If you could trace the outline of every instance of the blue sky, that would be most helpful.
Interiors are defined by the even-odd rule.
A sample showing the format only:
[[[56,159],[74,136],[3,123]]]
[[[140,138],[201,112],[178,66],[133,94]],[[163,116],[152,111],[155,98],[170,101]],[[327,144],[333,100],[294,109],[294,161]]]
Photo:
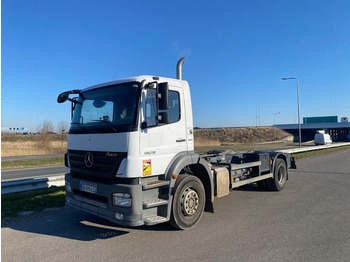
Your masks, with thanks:
[[[274,113],[281,112],[276,117],[276,123],[295,123],[297,119],[296,81],[282,81],[281,77],[298,77],[300,85],[301,116],[350,116],[350,4],[349,0],[273,1],[145,1],[31,0],[2,0],[2,21],[1,102],[2,126],[23,126],[35,131],[37,126],[45,121],[52,121],[55,126],[61,121],[70,122],[70,104],[56,104],[57,95],[61,92],[72,89],[79,89],[110,80],[145,74],[169,77],[175,77],[175,66],[179,58],[186,56],[182,77],[190,83],[194,118],[194,125],[199,127],[256,126],[256,112],[260,110],[260,125],[273,125]]]

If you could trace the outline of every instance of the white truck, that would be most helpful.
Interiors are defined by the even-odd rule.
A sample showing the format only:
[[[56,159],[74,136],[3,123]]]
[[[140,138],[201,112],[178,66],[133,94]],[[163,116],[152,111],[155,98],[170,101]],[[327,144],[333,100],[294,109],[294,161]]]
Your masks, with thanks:
[[[72,102],[72,119],[68,139],[68,151],[65,157],[65,165],[70,168],[70,173],[65,175],[66,205],[100,216],[120,225],[131,226],[151,225],[166,222],[179,229],[188,229],[198,223],[204,211],[214,212],[213,202],[215,197],[222,197],[229,194],[231,189],[247,184],[254,183],[266,190],[282,190],[288,180],[288,168],[296,168],[294,158],[288,154],[258,151],[243,153],[237,153],[216,151],[201,155],[195,153],[191,98],[188,82],[182,80],[182,68],[184,57],[177,63],[177,80],[155,76],[139,76],[100,84],[81,90],[73,90],[61,93],[56,101],[62,103],[68,100]]]

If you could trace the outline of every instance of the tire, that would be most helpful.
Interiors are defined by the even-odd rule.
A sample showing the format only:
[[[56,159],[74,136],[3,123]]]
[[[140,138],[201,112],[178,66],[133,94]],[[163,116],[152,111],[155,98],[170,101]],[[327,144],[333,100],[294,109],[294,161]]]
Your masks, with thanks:
[[[285,187],[287,178],[287,169],[285,161],[283,159],[278,158],[276,161],[274,172],[274,177],[270,179],[268,179],[266,183],[270,190],[279,191],[283,189]]]
[[[180,229],[184,230],[189,229],[196,225],[199,221],[203,213],[204,208],[205,204],[205,191],[201,181],[197,177],[190,175],[182,175],[178,177],[178,178],[174,187],[174,194],[169,224],[174,227]]]

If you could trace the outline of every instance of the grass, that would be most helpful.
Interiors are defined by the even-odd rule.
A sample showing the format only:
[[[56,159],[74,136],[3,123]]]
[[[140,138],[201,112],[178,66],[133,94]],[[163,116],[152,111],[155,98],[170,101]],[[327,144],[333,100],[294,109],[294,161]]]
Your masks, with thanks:
[[[29,135],[11,134],[2,134],[1,139],[2,141],[7,142],[29,141],[36,141],[40,140],[40,136],[38,135]],[[50,140],[53,141],[66,141],[67,139],[67,134],[53,134],[51,135],[50,136]]]
[[[1,136],[1,157],[12,156],[39,155],[54,154],[58,154],[65,153],[67,146],[67,135],[56,135],[52,134],[45,137],[38,135],[5,135],[7,134]]]
[[[66,152],[67,146],[67,142],[57,141],[53,141],[47,142],[46,146],[39,145],[37,141],[19,141],[15,142],[3,141],[1,143],[1,157],[14,156],[18,156],[37,155],[60,154]]]
[[[40,212],[47,208],[61,207],[65,206],[65,194],[64,187],[59,187],[55,188],[17,193],[6,195],[1,195],[1,218],[10,217],[16,217],[20,212],[31,211],[35,211]]]
[[[334,152],[344,150],[350,149],[350,146],[342,146],[344,147],[340,147],[334,148],[324,149],[312,151],[301,153],[297,153],[292,155],[294,156],[296,160],[308,157],[316,156]]]
[[[65,165],[64,164],[64,158],[62,157],[56,157],[52,158],[32,159],[19,160],[7,161],[2,161],[1,166],[1,170],[13,169],[28,168],[51,166]]]

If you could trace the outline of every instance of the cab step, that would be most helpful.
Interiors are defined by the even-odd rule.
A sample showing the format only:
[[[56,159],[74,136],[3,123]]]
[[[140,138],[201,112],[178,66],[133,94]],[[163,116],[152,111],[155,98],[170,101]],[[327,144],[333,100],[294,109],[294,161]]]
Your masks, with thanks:
[[[153,181],[147,182],[143,184],[142,183],[142,188],[143,190],[147,190],[155,188],[158,188],[164,186],[168,186],[170,183],[170,181],[164,180],[157,180]]]
[[[166,205],[170,202],[167,200],[159,198],[154,198],[156,199],[151,199],[143,200],[143,207],[144,209],[151,208],[163,205]]]
[[[160,223],[167,222],[167,218],[166,217],[158,216],[152,216],[154,217],[150,217],[144,218],[144,224],[148,226],[150,225],[154,225]]]

